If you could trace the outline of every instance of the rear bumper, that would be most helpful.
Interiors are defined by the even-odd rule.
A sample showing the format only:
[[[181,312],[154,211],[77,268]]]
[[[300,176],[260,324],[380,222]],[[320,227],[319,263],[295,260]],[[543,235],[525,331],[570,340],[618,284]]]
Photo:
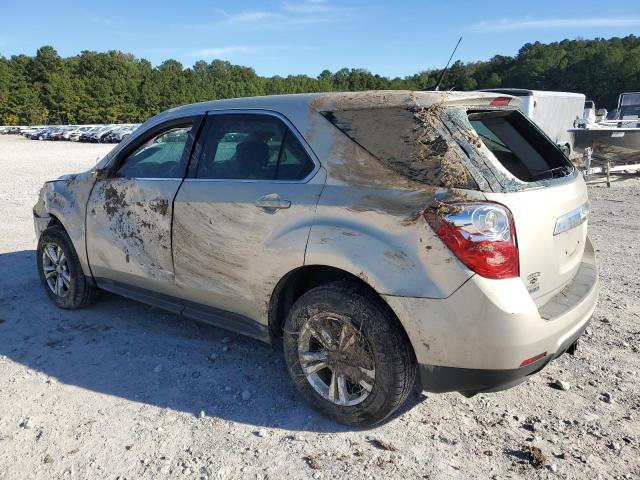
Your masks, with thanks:
[[[594,311],[598,295],[598,278],[592,244],[587,241],[581,265],[572,282],[542,307],[537,308],[521,279],[489,280],[476,275],[470,279],[447,299],[432,299],[384,296],[404,326],[414,349],[424,390],[433,392],[460,391],[472,393],[504,389],[517,384],[543,368],[552,360],[566,351],[585,330]],[[541,355],[539,360],[524,366],[523,361]]]
[[[525,381],[527,377],[540,371],[554,359],[565,353],[571,347],[575,345],[589,323],[588,321],[581,329],[563,343],[560,348],[555,354],[546,356],[526,366],[513,369],[499,370],[493,370],[471,369],[422,365],[418,366],[419,379],[423,390],[437,393],[457,391],[470,395],[486,392],[495,392],[513,387]]]

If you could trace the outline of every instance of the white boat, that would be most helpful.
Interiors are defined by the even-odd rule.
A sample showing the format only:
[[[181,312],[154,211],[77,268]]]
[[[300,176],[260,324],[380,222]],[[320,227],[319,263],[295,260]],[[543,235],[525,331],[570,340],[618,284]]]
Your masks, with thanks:
[[[597,122],[585,123],[583,127],[578,127],[568,130],[574,137],[574,146],[577,152],[590,148],[594,159],[607,161],[613,164],[636,164],[640,162],[640,92],[622,93],[619,98],[616,118]]]

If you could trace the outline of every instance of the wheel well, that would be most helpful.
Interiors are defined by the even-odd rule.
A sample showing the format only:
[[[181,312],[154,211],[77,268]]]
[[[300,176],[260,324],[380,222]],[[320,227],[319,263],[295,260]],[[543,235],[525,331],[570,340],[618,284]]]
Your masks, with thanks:
[[[49,214],[50,218],[50,220],[47,226],[47,227],[51,227],[57,225],[58,225],[64,229],[64,227],[60,221],[55,215]]]
[[[311,265],[296,269],[283,277],[277,285],[272,295],[269,307],[269,325],[272,335],[279,338],[283,336],[283,327],[289,311],[295,302],[306,292],[318,286],[331,282],[343,280],[360,284],[378,296],[373,288],[360,278],[346,271],[333,267],[317,265]]]

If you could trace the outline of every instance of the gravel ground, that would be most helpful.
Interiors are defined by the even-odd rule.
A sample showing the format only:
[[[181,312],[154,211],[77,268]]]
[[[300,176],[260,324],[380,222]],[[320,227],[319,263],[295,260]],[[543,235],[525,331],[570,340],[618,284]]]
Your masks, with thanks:
[[[598,252],[602,283],[600,301],[592,323],[575,356],[564,355],[531,380],[509,391],[466,398],[458,394],[412,395],[404,409],[387,424],[367,431],[354,431],[326,420],[304,404],[290,382],[279,349],[222,330],[186,320],[154,308],[104,293],[93,307],[71,312],[54,309],[37,280],[31,210],[42,181],[90,167],[110,146],[30,141],[16,136],[0,136],[0,207],[3,221],[0,237],[0,478],[100,478],[111,479],[158,478],[354,478],[640,478],[640,281],[637,274],[640,261],[640,177],[616,181],[610,190],[598,179],[590,187],[593,210],[590,233]],[[567,383],[568,391],[552,387],[557,379]]]

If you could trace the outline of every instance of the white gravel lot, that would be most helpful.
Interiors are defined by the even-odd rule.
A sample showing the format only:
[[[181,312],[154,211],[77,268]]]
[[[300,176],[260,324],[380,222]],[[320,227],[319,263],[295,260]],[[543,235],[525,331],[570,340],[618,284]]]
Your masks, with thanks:
[[[575,356],[564,355],[537,376],[509,391],[466,398],[458,394],[412,395],[406,407],[388,423],[368,431],[354,431],[321,418],[299,398],[289,379],[279,349],[105,293],[94,306],[77,312],[54,309],[39,284],[35,266],[35,237],[30,213],[42,181],[90,167],[111,146],[31,141],[15,136],[0,136],[0,475],[0,479],[279,478],[573,478],[640,478],[640,177],[616,181],[609,190],[600,182],[590,187],[593,210],[590,231],[599,256],[602,283],[600,301],[592,323]],[[549,384],[559,379],[569,383],[568,391],[557,390]],[[530,446],[541,449],[540,465],[531,459]]]

